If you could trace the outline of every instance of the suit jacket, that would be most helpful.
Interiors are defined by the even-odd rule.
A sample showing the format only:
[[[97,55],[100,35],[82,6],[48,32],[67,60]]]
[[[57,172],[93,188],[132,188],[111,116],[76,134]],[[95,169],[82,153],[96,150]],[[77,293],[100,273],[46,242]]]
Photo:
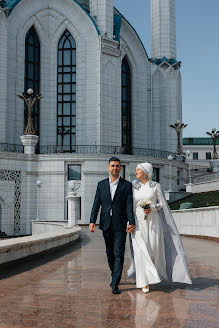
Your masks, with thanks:
[[[125,180],[120,177],[118,185],[112,202],[111,198],[110,189],[109,178],[101,181],[98,184],[94,201],[91,213],[90,223],[95,223],[97,218],[100,207],[101,207],[100,220],[99,229],[106,231],[110,227],[111,223],[114,230],[117,231],[125,231],[129,220],[129,224],[134,225],[135,223],[134,215],[133,210],[133,199],[132,184]],[[110,212],[112,208],[112,218]]]

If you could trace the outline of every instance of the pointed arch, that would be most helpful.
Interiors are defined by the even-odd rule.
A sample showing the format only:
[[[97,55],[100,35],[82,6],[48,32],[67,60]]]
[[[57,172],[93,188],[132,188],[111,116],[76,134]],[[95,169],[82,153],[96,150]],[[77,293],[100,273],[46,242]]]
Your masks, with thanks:
[[[121,108],[122,112],[121,114],[122,120],[121,125],[122,123],[122,146],[125,147],[131,148],[132,146],[132,135],[131,114],[131,71],[129,63],[127,58],[126,55],[123,59],[122,63],[121,78]]]
[[[29,88],[33,89],[35,94],[40,94],[40,43],[36,32],[33,25],[26,34],[25,41],[25,66],[24,89],[25,93]],[[36,102],[34,106],[32,111],[32,115],[33,125],[37,135],[39,136],[40,130],[39,122],[40,120],[40,103]],[[24,128],[26,127],[28,114],[26,105],[24,105]]]
[[[64,146],[64,150],[68,152],[74,152],[76,145],[76,45],[75,41],[70,32],[66,29],[59,41],[58,46],[58,55],[57,86],[57,145]]]

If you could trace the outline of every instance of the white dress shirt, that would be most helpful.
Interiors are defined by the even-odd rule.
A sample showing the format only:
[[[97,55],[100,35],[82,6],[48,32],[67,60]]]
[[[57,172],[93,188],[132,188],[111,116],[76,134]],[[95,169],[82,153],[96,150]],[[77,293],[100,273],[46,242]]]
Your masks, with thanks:
[[[117,189],[120,177],[120,175],[117,180],[114,182],[111,181],[110,176],[109,179],[110,189],[111,199],[113,200],[116,190]],[[112,216],[112,208],[110,211],[110,215]]]

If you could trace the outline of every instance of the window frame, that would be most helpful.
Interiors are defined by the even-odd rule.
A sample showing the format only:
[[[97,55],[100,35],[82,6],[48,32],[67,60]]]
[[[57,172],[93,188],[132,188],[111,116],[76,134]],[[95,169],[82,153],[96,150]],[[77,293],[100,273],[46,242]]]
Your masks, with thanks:
[[[68,164],[67,176],[67,180],[70,181],[81,181],[81,164]],[[80,167],[80,179],[69,179],[70,173],[69,175],[71,165],[73,167],[79,166],[77,167]]]
[[[198,156],[199,158],[198,154],[200,153],[196,152],[193,152],[193,160],[198,160]]]
[[[206,152],[206,160],[211,160],[212,159],[212,155],[211,152]],[[209,157],[209,155],[210,155],[210,156]]]
[[[63,146],[63,152],[76,152],[76,90],[77,86],[76,81],[76,44],[74,39],[70,32],[66,29],[62,35],[59,41],[57,51],[57,146]],[[67,60],[70,60],[70,63],[66,63]]]
[[[132,108],[131,85],[131,71],[129,63],[127,58],[126,55],[123,59],[122,63],[121,72],[121,123],[122,143],[122,147],[124,147],[128,149],[131,149],[132,145],[132,122],[131,118]]]

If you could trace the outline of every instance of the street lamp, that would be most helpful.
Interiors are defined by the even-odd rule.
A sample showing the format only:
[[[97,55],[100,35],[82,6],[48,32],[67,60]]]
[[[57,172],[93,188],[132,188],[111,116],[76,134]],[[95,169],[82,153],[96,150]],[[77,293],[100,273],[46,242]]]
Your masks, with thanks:
[[[190,161],[189,162],[190,158],[191,153],[190,150],[187,150],[186,153],[187,158],[188,158],[189,172],[189,185],[191,185],[192,184],[191,179],[191,174]]]
[[[169,155],[168,158],[170,165],[170,172],[169,187],[169,191],[173,191],[171,190],[172,184],[172,174],[171,169],[172,171],[171,163],[172,165],[173,156],[171,155]]]
[[[24,132],[25,135],[35,135],[36,133],[33,126],[32,119],[31,114],[32,116],[32,110],[35,103],[42,98],[43,98],[40,93],[34,97],[34,93],[33,89],[29,88],[26,93],[24,93],[21,95],[17,95],[17,97],[18,97],[24,101],[26,103],[28,111],[28,119],[26,128]]]
[[[177,135],[177,145],[176,154],[180,155],[181,153],[182,155],[183,151],[181,145],[181,139],[182,129],[186,127],[187,127],[188,124],[181,123],[180,119],[179,121],[178,119],[174,125],[170,125],[168,126],[172,128],[176,131]]]
[[[212,131],[210,132],[206,132],[206,134],[210,135],[213,141],[213,150],[212,159],[218,159],[219,157],[216,150],[216,139],[219,135],[219,130],[217,131],[216,132],[216,128],[212,128]]]
[[[39,214],[40,200],[40,188],[42,183],[40,182],[42,181],[37,180],[37,184],[36,182],[37,186],[37,219],[35,220],[39,220]]]

